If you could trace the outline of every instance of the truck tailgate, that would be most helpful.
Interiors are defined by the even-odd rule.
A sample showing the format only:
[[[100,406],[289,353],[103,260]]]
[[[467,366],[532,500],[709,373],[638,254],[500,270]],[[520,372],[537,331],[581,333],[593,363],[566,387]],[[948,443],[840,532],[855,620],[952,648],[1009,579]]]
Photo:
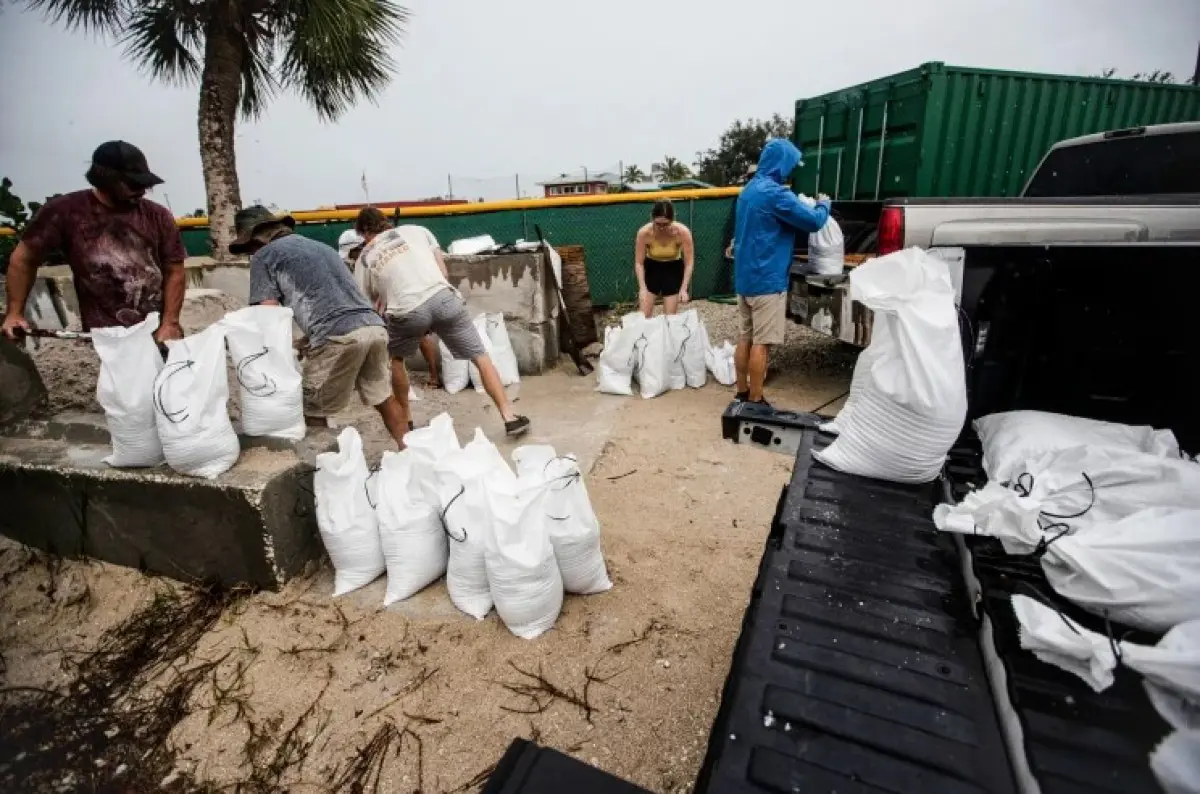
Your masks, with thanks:
[[[901,486],[838,473],[813,461],[812,452],[833,440],[810,427],[804,430],[791,483],[785,489],[748,607],[696,792],[838,792],[1007,793],[1014,787],[964,587],[960,561],[953,539],[939,535],[930,522],[935,486]]]

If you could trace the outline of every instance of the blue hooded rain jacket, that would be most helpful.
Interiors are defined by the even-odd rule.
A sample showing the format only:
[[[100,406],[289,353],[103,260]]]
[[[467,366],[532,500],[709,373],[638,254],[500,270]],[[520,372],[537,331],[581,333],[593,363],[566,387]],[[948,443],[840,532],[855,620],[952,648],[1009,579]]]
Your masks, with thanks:
[[[829,219],[830,207],[827,201],[820,202],[814,207],[809,207],[800,201],[787,185],[786,180],[800,163],[802,155],[799,149],[788,140],[776,138],[768,141],[761,155],[756,175],[746,186],[737,199],[735,233],[735,290],[738,295],[748,297],[788,292],[789,274],[797,232],[812,233],[820,230]]]

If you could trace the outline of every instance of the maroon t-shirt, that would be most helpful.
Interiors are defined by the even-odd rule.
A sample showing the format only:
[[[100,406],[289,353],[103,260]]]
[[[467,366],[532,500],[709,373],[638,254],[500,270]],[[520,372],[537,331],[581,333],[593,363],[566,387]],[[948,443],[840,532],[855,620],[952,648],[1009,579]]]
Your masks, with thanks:
[[[72,271],[84,329],[135,325],[152,312],[161,312],[163,307],[163,275],[168,264],[185,261],[186,253],[175,220],[167,209],[148,200],[141,200],[134,209],[120,210],[105,206],[90,189],[64,195],[52,200],[41,208],[25,229],[22,240],[39,258],[57,250],[64,253]]]

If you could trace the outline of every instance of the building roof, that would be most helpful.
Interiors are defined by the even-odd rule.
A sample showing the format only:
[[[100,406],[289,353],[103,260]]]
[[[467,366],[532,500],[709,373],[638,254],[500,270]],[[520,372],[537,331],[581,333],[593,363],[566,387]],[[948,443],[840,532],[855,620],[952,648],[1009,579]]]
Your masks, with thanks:
[[[580,184],[594,184],[598,183],[617,184],[621,181],[620,175],[609,172],[589,172],[585,175],[581,172],[573,174],[566,174],[557,178],[536,183],[540,186],[554,186]]]
[[[714,187],[710,184],[696,179],[686,179],[672,182],[649,182],[627,183],[621,186],[621,192],[651,192],[692,189],[704,189]]]

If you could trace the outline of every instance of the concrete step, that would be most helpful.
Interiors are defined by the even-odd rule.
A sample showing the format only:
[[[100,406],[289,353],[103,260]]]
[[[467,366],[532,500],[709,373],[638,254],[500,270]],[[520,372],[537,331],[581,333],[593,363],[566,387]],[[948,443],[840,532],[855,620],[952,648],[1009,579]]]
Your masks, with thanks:
[[[325,430],[314,431],[301,443],[242,438],[242,456],[230,471],[212,481],[181,476],[165,466],[148,469],[113,469],[102,462],[110,451],[102,417],[86,414],[63,414],[45,422],[27,422],[0,437],[0,533],[36,548],[65,556],[93,558],[189,582],[213,582],[225,586],[244,584],[275,590],[324,554],[317,530],[312,489],[313,464],[318,453],[335,447],[335,433]]]

